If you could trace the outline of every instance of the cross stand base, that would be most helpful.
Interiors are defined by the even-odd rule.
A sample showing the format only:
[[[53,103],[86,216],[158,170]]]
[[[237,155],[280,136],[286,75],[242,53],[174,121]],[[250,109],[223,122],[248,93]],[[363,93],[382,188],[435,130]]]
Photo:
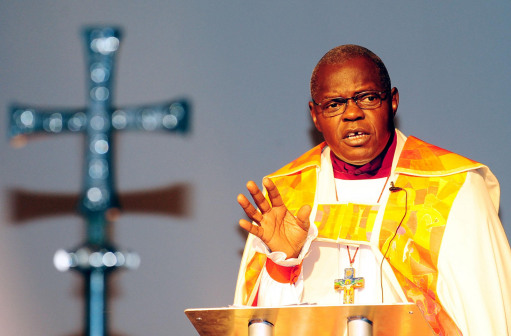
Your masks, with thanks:
[[[85,317],[86,323],[84,327],[84,335],[91,336],[103,336],[108,335],[107,316],[107,294],[108,276],[116,270],[121,268],[134,269],[138,268],[140,261],[138,254],[126,251],[119,251],[114,247],[108,244],[103,244],[99,246],[95,244],[85,243],[73,251],[69,252],[64,250],[57,251],[54,257],[54,265],[60,271],[65,271],[72,270],[77,271],[84,276],[85,286],[85,295],[87,299],[85,303]]]

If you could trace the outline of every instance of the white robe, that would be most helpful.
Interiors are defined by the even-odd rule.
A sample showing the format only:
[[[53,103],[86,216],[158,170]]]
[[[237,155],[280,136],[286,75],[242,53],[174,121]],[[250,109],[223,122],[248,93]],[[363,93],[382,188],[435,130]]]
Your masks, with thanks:
[[[453,204],[448,218],[439,253],[438,268],[437,295],[444,308],[464,335],[511,335],[511,250],[498,216],[498,183],[494,177],[485,182],[486,170],[470,171]],[[258,306],[276,306],[301,303],[342,304],[342,292],[334,291],[334,280],[344,276],[344,268],[349,267],[349,257],[346,249],[348,245],[361,246],[354,261],[355,277],[365,277],[365,288],[355,290],[355,304],[368,304],[408,302],[389,264],[385,261],[382,269],[383,275],[380,283],[380,263],[383,257],[378,247],[379,234],[385,206],[390,192],[388,188],[391,181],[396,181],[396,176],[392,172],[387,182],[380,180],[342,181],[334,182],[328,147],[323,151],[321,166],[318,177],[316,197],[310,219],[313,224],[318,204],[330,204],[340,202],[375,203],[382,189],[383,193],[379,202],[380,210],[377,216],[370,242],[340,240],[336,243],[328,242],[317,239],[317,228],[312,224],[306,244],[298,258],[285,260],[286,256],[279,252],[268,253],[266,246],[257,238],[249,238],[248,244],[252,244],[258,252],[264,253],[276,263],[285,266],[293,266],[303,261],[302,271],[296,284],[284,284],[274,281],[264,269],[259,285]],[[399,131],[394,166],[406,139]],[[352,247],[351,258],[355,254]]]

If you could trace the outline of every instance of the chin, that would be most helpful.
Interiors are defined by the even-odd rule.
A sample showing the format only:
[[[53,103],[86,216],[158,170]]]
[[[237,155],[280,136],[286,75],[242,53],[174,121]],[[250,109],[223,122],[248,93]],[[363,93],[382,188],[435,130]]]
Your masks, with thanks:
[[[368,163],[374,159],[377,155],[370,155],[366,152],[362,153],[351,153],[351,155],[344,155],[340,156],[336,154],[342,160],[352,165],[360,166],[365,164]]]
[[[341,156],[340,159],[349,164],[359,166],[363,165],[371,161],[372,159],[352,157]]]
[[[346,160],[346,162],[352,165],[359,166],[365,165],[365,164],[369,163],[372,159],[368,160]]]

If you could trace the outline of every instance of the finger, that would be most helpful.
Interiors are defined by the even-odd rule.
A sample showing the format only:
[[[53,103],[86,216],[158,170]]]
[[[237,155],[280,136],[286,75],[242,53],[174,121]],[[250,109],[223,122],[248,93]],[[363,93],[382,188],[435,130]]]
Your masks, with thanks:
[[[265,187],[268,193],[269,199],[270,197],[271,205],[274,207],[278,207],[284,205],[282,198],[277,188],[271,179],[265,177],[263,180],[263,184]]]
[[[237,200],[240,205],[243,209],[247,216],[251,219],[259,223],[262,219],[262,215],[250,202],[243,194],[239,194],[237,198]]]
[[[269,203],[261,191],[257,186],[255,182],[251,181],[249,181],[246,186],[251,195],[253,199],[255,204],[258,208],[263,214],[271,210],[271,207]]]
[[[310,226],[310,216],[312,209],[309,205],[304,205],[298,210],[297,215],[297,223],[303,230],[308,231]]]
[[[264,232],[264,229],[246,220],[242,219],[239,222],[239,226],[243,229],[249,233],[253,234],[258,237],[261,238]]]

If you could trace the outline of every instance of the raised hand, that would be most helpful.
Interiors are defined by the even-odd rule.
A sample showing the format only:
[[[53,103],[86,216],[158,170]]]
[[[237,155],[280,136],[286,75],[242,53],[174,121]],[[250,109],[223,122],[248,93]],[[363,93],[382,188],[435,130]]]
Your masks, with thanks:
[[[237,200],[247,215],[255,224],[243,219],[239,220],[239,225],[245,230],[260,238],[268,247],[273,252],[280,251],[286,253],[287,258],[294,258],[298,256],[306,240],[310,224],[309,218],[311,211],[311,207],[307,205],[302,206],[299,210],[296,217],[290,212],[284,204],[281,196],[275,184],[268,178],[264,178],[263,184],[267,191],[270,202],[266,199],[261,191],[252,180],[247,183],[247,188],[251,195],[257,208],[257,210],[243,194],[238,195]]]

